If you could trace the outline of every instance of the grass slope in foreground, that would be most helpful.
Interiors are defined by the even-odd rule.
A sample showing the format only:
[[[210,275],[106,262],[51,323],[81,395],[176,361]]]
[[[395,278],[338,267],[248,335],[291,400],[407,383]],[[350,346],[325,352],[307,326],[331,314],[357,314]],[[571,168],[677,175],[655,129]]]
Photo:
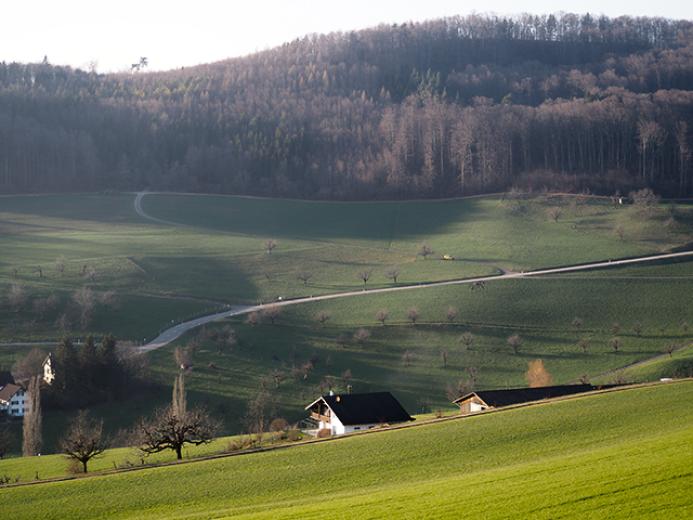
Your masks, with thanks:
[[[693,382],[686,381],[615,392],[392,431],[353,436],[334,441],[276,451],[93,478],[0,490],[3,512],[10,518],[144,518],[224,517],[247,518],[393,518],[458,518],[463,515],[482,518],[685,518],[693,512],[690,490],[693,483],[693,409],[688,405],[693,397]]]

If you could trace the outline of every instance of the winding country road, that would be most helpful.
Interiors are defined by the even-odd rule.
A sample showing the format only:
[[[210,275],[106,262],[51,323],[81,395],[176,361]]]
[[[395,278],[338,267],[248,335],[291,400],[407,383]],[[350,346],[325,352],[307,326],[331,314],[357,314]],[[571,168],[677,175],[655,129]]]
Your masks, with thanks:
[[[417,284],[396,286],[369,290],[359,290],[292,299],[257,305],[247,305],[231,306],[226,310],[204,316],[177,324],[163,331],[155,338],[139,348],[143,353],[161,348],[174,341],[186,332],[206,324],[228,318],[262,310],[272,306],[286,306],[351,297],[355,297],[425,288],[474,284],[480,282],[525,278],[582,271],[649,262],[660,260],[687,257],[693,257],[693,251],[684,251],[623,259],[611,260],[582,264],[541,269],[523,272],[508,272],[502,274],[434,282],[422,282]],[[137,214],[143,218],[161,224],[179,226],[183,224],[162,220],[147,214],[142,207],[142,200],[148,192],[138,192],[134,202],[134,208]]]

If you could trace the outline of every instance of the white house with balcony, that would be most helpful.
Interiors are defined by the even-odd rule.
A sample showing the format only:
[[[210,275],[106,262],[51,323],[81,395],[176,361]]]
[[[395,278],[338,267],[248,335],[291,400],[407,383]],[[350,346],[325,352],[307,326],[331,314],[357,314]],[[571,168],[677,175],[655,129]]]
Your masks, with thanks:
[[[317,423],[318,432],[329,430],[330,435],[338,435],[371,429],[377,426],[395,424],[414,420],[390,392],[377,392],[375,393],[347,394],[332,394],[322,396],[304,408],[310,411],[310,418]]]

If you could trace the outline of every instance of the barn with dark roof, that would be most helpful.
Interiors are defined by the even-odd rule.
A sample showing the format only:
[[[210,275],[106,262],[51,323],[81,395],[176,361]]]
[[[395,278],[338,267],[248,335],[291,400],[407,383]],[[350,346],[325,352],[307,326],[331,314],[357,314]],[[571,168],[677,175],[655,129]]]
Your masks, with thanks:
[[[543,400],[564,396],[585,393],[618,385],[607,385],[595,386],[588,384],[580,384],[578,385],[566,385],[524,388],[474,391],[462,396],[452,402],[460,406],[461,413],[470,413],[482,411],[487,409]]]
[[[358,431],[367,430],[379,425],[400,423],[414,420],[390,392],[377,392],[375,393],[345,394],[332,394],[322,396],[304,408],[310,411],[310,418],[318,424],[318,430],[330,430],[331,434],[336,435]]]

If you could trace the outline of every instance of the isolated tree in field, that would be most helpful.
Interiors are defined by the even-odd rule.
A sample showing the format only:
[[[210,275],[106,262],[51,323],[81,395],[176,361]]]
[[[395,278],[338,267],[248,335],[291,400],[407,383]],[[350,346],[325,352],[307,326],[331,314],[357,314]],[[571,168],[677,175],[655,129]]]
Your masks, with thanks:
[[[277,242],[272,239],[270,239],[265,242],[265,250],[268,255],[271,255],[273,251],[277,246]]]
[[[571,323],[577,335],[583,326],[583,322],[582,318],[578,317],[575,317],[572,321]]]
[[[286,377],[285,373],[281,370],[277,369],[275,369],[271,371],[270,376],[272,379],[274,383],[275,388],[279,388],[279,387]]]
[[[412,361],[413,361],[414,355],[410,350],[406,350],[403,354],[402,356],[402,360],[403,364],[407,367],[411,365]]]
[[[46,353],[40,349],[33,347],[27,354],[16,361],[11,370],[12,375],[17,384],[26,382],[35,376],[41,376],[43,371],[43,363],[46,358]]]
[[[425,243],[423,243],[420,247],[418,251],[418,255],[423,257],[425,259],[429,256],[433,254],[433,252],[432,248]]]
[[[407,319],[413,324],[411,325],[415,325],[420,316],[418,308],[414,307],[411,307],[411,308],[407,310]]]
[[[609,345],[613,350],[617,354],[621,346],[621,342],[620,338],[616,337],[612,337],[609,341]]]
[[[612,334],[615,335],[619,334],[621,330],[621,326],[619,322],[613,322],[610,328]]]
[[[669,356],[671,359],[673,356],[673,352],[679,347],[675,344],[669,344],[665,347],[665,351]]]
[[[512,349],[514,354],[518,354],[521,346],[522,346],[522,338],[517,334],[513,334],[507,338],[507,342],[508,346]]]
[[[372,273],[372,271],[368,270],[364,270],[360,272],[359,273],[359,278],[363,281],[364,285],[364,291],[366,288],[367,283],[371,277]]]
[[[71,422],[65,435],[60,442],[60,450],[69,458],[82,464],[83,472],[87,474],[87,468],[88,462],[105,451],[108,445],[108,443],[103,434],[103,421],[98,421],[90,418],[87,411],[81,410],[78,414]]]
[[[254,312],[251,312],[246,316],[245,323],[249,325],[254,327],[255,326],[259,323],[259,316],[257,312],[253,311]]]
[[[385,274],[387,278],[392,280],[394,284],[398,284],[397,283],[398,278],[400,274],[399,268],[393,267],[388,269],[385,273]]]
[[[465,332],[460,336],[459,341],[465,348],[466,351],[468,349],[473,345],[474,341],[474,337],[472,333],[468,331],[466,332]]]
[[[448,308],[446,312],[446,317],[447,321],[451,323],[455,321],[457,318],[459,313],[457,308],[452,306],[448,307]]]
[[[625,229],[623,225],[619,224],[615,226],[614,230],[614,234],[621,240],[623,240],[625,236]]]
[[[297,279],[303,282],[303,285],[306,286],[311,278],[314,277],[312,273],[308,271],[300,271],[297,275]]]
[[[645,188],[630,193],[630,197],[639,213],[643,215],[650,215],[656,208],[660,198],[649,188]]]
[[[316,321],[322,326],[324,326],[331,318],[331,316],[329,312],[322,310],[323,311],[318,311],[315,316]]]
[[[448,359],[449,355],[449,351],[446,349],[441,349],[440,353],[442,364],[443,362],[443,368],[447,368]]]
[[[539,359],[528,362],[528,369],[525,375],[529,387],[539,387],[550,386],[553,382],[552,377],[545,367],[543,360]]]
[[[581,349],[583,353],[587,353],[589,348],[590,342],[588,338],[584,337],[578,341],[578,345],[580,349]]]
[[[230,326],[226,324],[219,332],[216,339],[218,347],[220,354],[224,350],[232,351],[238,343],[238,338],[234,329]]]
[[[27,394],[25,400],[25,411],[23,419],[23,437],[22,452],[24,456],[34,456],[40,453],[42,445],[42,418],[40,388],[40,378],[37,376],[32,376],[27,389]]]
[[[218,423],[203,409],[188,410],[182,417],[175,413],[171,405],[158,410],[150,419],[142,419],[135,429],[140,439],[140,449],[147,455],[168,450],[175,451],[178,460],[182,460],[182,449],[185,444],[199,445],[211,442],[219,427]]]
[[[683,320],[682,322],[681,320],[680,326],[681,328],[684,333],[688,333],[689,329],[689,325],[687,321]]]
[[[248,401],[244,422],[247,429],[248,433],[253,434],[257,437],[258,442],[261,442],[263,435],[267,430],[269,420],[274,415],[276,407],[272,396],[265,386],[261,383],[257,393]]]
[[[643,327],[641,323],[640,322],[636,322],[633,326],[633,330],[637,337],[640,337],[642,333],[643,329]]]
[[[23,285],[16,283],[12,283],[10,286],[9,291],[7,295],[7,300],[10,307],[14,312],[18,312],[26,304],[28,297],[27,292]]]
[[[355,332],[353,336],[356,341],[361,345],[365,344],[366,340],[367,342],[371,335],[371,332],[364,328],[360,328],[355,331]]]
[[[56,259],[54,263],[55,268],[58,273],[62,275],[64,274],[67,262],[67,258],[63,255],[59,255]]]
[[[586,374],[582,374],[579,379],[580,383],[583,384],[590,384],[590,380],[588,375]]]
[[[80,324],[83,330],[86,328],[91,320],[96,303],[96,299],[92,290],[87,287],[83,287],[73,292],[73,300],[78,306],[80,313]]]
[[[275,305],[271,305],[271,306],[264,308],[261,312],[263,319],[268,319],[273,326],[276,322],[280,316],[282,311],[281,307]]]
[[[341,377],[343,383],[345,387],[348,387],[353,377],[351,369],[346,369],[346,370],[342,372]]]
[[[384,326],[386,321],[389,317],[389,311],[386,309],[381,309],[376,312],[375,317],[377,321],[378,321]]]
[[[555,206],[547,209],[546,212],[548,217],[555,222],[557,222],[560,218],[562,214],[562,209],[559,207]]]

